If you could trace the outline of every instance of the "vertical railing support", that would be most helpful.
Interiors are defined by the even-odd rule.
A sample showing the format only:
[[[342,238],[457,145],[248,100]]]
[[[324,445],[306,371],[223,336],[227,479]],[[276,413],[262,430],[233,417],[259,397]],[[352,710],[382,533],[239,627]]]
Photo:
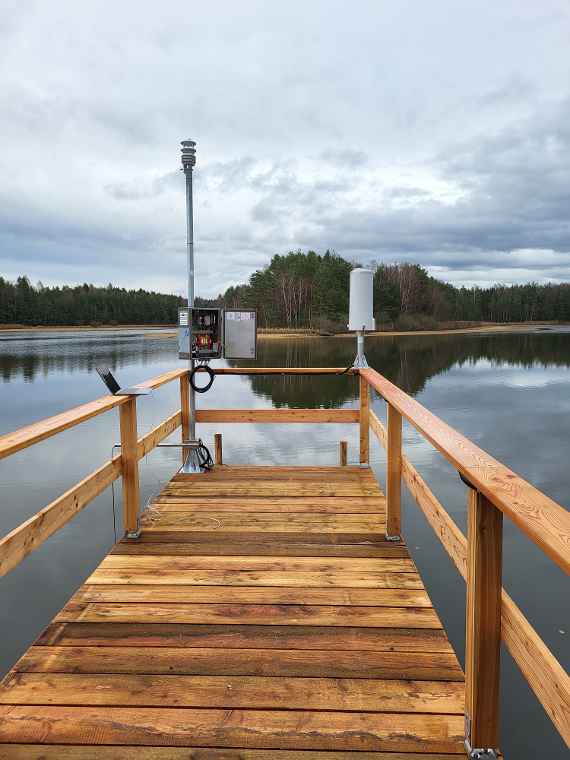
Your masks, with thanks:
[[[140,538],[140,531],[138,521],[138,515],[140,498],[139,494],[138,447],[136,397],[130,397],[120,408],[120,426],[122,469],[122,490],[123,512],[125,536],[132,539]]]
[[[216,433],[214,437],[215,461],[215,465],[223,465],[222,435],[221,433]]]
[[[359,376],[360,382],[360,464],[369,464],[369,386],[367,380],[361,375]]]
[[[466,635],[466,746],[469,752],[473,749],[496,749],[499,744],[500,660],[501,630],[502,544],[503,515],[479,492],[470,487],[468,503],[468,545]]]
[[[402,416],[391,404],[387,403],[387,476],[386,539],[396,541],[401,539],[401,489],[402,467]]]
[[[339,460],[340,466],[347,466],[348,460],[348,444],[346,440],[341,440],[339,446]]]
[[[188,375],[186,373],[180,377],[180,390],[181,412],[181,439],[183,443],[189,440],[190,432],[190,405],[189,382]],[[182,447],[182,463],[184,464],[188,452],[187,448]]]

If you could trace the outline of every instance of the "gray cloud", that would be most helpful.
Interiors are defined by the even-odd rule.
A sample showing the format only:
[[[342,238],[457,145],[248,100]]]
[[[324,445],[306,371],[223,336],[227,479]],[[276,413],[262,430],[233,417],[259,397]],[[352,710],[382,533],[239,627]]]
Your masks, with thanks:
[[[570,279],[570,60],[567,55],[570,11],[563,0],[534,3],[509,0],[499,4],[438,0],[428,5],[358,0],[348,15],[339,0],[274,4],[248,0],[238,5],[220,0],[191,8],[175,0],[117,3],[110,24],[108,8],[94,0],[59,0],[49,5],[7,2],[0,34],[0,274],[11,278],[23,273],[46,282],[114,282],[183,292],[184,284],[184,177],[179,170],[178,141],[188,136],[198,140],[198,163],[195,176],[198,290],[211,296],[267,263],[271,255],[293,248],[333,249],[353,260],[415,261],[454,283]]]

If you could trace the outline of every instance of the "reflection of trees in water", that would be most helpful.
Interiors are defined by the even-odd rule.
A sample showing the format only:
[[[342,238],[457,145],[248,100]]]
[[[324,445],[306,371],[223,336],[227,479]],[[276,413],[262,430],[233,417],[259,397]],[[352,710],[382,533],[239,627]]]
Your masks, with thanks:
[[[407,392],[414,395],[421,391],[429,379],[456,366],[486,360],[498,366],[531,367],[570,367],[570,333],[532,333],[522,334],[411,336],[367,339],[366,354],[370,365]],[[302,376],[252,376],[248,378],[254,393],[270,400],[277,407],[287,405],[294,407],[338,406],[356,398],[358,391],[355,379],[346,377]],[[231,361],[231,366],[264,366],[303,367],[334,366],[345,367],[353,362],[355,342],[346,338],[324,339],[269,340],[260,342],[257,362]]]
[[[366,339],[366,352],[369,364],[409,393],[416,394],[422,390],[429,379],[454,367],[483,360],[496,364],[527,368],[534,367],[570,367],[570,333],[546,333],[473,335],[409,336]],[[112,369],[161,362],[177,362],[176,344],[172,339],[162,338],[147,339],[140,336],[108,335],[82,339],[57,338],[34,340],[0,341],[0,376],[5,382],[20,377],[31,383],[38,374],[46,376],[51,373],[92,372],[98,363],[108,364]],[[356,398],[358,394],[357,380],[346,376],[250,376],[249,381],[255,394],[268,399],[277,407],[288,405],[294,407],[340,406]],[[259,342],[257,362],[231,361],[230,366],[343,367],[351,365],[354,358],[355,340],[346,338],[266,339]]]
[[[52,373],[92,372],[98,364],[106,364],[114,370],[123,367],[157,362],[164,358],[165,361],[177,359],[177,352],[172,340],[162,339],[147,339],[139,337],[126,338],[122,337],[114,338],[78,340],[63,339],[8,341],[0,341],[0,378],[6,382],[22,376],[26,382],[33,382],[38,375],[46,376]]]

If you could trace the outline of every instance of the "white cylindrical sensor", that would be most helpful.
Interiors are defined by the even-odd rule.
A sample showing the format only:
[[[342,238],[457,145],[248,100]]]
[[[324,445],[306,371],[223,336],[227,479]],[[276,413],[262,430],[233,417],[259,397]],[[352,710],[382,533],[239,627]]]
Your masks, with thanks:
[[[375,325],[373,311],[373,274],[372,270],[363,268],[352,269],[350,276],[349,324],[348,329],[352,331],[375,330]]]

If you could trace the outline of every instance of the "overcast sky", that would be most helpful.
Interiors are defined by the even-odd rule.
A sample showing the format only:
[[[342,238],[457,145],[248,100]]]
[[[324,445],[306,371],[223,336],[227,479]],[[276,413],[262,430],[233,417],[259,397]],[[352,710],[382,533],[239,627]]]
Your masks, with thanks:
[[[570,280],[570,4],[565,0],[326,0],[170,2],[1,0],[0,33],[0,274],[11,279],[22,273],[45,283],[111,283],[183,293],[185,285],[184,175],[179,171],[179,140],[190,137],[198,142],[195,178],[197,294],[213,296],[268,263],[272,255],[294,249],[334,250],[355,261],[413,261],[453,284]]]

